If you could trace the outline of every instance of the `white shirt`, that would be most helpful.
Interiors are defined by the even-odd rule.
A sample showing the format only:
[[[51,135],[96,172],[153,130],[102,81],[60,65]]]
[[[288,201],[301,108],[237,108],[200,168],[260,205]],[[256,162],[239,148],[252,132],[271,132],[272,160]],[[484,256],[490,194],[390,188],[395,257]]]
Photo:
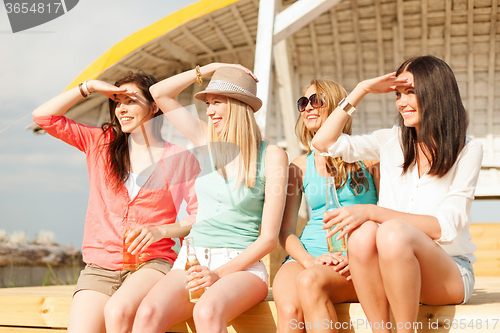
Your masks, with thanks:
[[[380,130],[364,135],[351,136],[344,134],[323,154],[335,157],[341,156],[343,160],[350,163],[362,160],[373,160],[380,161],[380,171],[379,206],[402,212],[424,215],[431,215],[438,219],[441,229],[441,238],[435,241],[451,256],[468,256],[473,263],[476,259],[472,253],[477,248],[472,242],[469,230],[470,210],[480,171],[483,153],[481,142],[467,137],[465,145],[454,164],[447,174],[440,178],[426,173],[419,177],[417,165],[411,167],[405,175],[402,174],[403,152],[400,143],[400,131],[399,126],[395,126],[391,129]]]

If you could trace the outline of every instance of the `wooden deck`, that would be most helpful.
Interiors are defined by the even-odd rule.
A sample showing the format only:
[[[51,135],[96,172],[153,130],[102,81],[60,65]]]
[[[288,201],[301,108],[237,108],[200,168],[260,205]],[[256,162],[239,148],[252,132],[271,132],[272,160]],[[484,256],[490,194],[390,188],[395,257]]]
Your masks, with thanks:
[[[7,332],[46,332],[50,330],[65,332],[70,308],[73,286],[50,286],[46,287],[32,287],[0,289],[0,333]],[[418,332],[500,332],[500,277],[478,277],[472,299],[468,304],[459,306],[421,306],[417,324]],[[269,297],[228,324],[229,332],[248,333],[263,332],[276,332],[276,307],[273,298]],[[336,305],[339,320],[347,329],[340,331],[358,333],[371,332],[363,312],[359,303]],[[170,332],[195,332],[193,322],[190,320],[171,327]]]
[[[476,253],[478,260],[474,265],[476,276],[476,284],[473,295],[468,304],[457,306],[420,306],[418,321],[414,325],[418,332],[440,333],[445,332],[500,332],[500,224],[475,224],[470,227],[473,240],[478,246]],[[71,301],[73,286],[48,286],[46,287],[0,288],[0,333],[9,332],[18,332],[39,333],[51,331],[66,332],[67,323]],[[242,333],[259,333],[276,332],[276,307],[271,295],[266,300],[253,307],[228,324],[228,331]],[[339,322],[345,327],[340,332],[364,333],[372,331],[359,303],[336,305]],[[168,332],[195,332],[194,324],[192,320],[172,326]],[[272,259],[270,271],[276,270],[279,264]],[[324,323],[316,323],[320,328]]]

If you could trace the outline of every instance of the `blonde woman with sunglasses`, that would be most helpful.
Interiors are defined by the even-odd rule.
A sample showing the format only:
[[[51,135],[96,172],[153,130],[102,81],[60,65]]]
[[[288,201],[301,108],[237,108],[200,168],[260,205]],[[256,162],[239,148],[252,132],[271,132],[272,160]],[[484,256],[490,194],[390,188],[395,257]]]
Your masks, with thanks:
[[[307,148],[308,152],[294,160],[289,167],[288,192],[284,216],[280,233],[280,242],[289,255],[275,277],[273,285],[273,293],[278,311],[278,332],[304,332],[308,322],[327,322],[334,326],[337,321],[336,313],[333,304],[345,302],[357,302],[357,297],[351,280],[347,256],[342,253],[328,253],[326,234],[322,228],[326,199],[326,187],[325,177],[335,177],[338,198],[342,205],[352,205],[360,203],[377,203],[376,187],[373,178],[369,171],[376,172],[372,162],[345,163],[341,158],[326,158],[310,148],[311,140],[341,99],[346,95],[345,90],[335,82],[328,80],[313,80],[297,103],[300,114],[296,126],[296,131],[302,144]],[[311,209],[311,216],[300,237],[295,236],[298,212],[303,193]],[[352,122],[347,122],[342,131],[347,134],[351,133]]]

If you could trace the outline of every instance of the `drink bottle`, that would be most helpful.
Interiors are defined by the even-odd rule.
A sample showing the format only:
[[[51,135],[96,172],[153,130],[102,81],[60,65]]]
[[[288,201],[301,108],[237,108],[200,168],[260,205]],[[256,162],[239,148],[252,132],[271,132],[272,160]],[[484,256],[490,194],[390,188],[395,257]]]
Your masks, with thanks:
[[[197,265],[201,265],[200,264],[196,256],[195,249],[193,245],[193,238],[191,237],[187,237],[185,238],[187,253],[187,259],[185,268],[186,272],[190,267]],[[206,289],[202,288],[193,292],[189,291],[189,301],[193,303],[196,303],[200,297],[201,297],[205,290]],[[199,279],[196,279],[192,281],[195,281]]]

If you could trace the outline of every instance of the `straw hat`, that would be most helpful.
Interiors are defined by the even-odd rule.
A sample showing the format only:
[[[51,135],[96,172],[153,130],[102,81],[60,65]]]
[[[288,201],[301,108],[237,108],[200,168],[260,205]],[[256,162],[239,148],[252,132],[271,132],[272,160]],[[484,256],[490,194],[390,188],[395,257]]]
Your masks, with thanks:
[[[195,94],[194,97],[202,101],[206,101],[206,94],[215,94],[233,98],[243,102],[251,106],[255,113],[257,111],[262,107],[262,102],[256,95],[257,88],[256,81],[248,74],[244,71],[238,68],[229,66],[224,66],[217,69],[213,75],[206,89]]]

